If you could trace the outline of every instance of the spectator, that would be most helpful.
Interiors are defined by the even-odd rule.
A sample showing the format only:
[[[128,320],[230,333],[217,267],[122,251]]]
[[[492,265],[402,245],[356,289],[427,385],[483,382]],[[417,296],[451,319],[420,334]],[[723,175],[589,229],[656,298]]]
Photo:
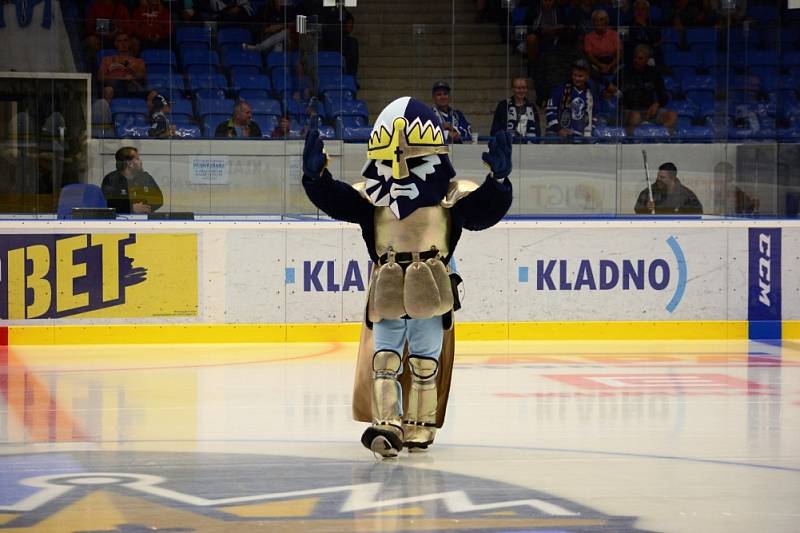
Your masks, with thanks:
[[[133,31],[143,46],[153,48],[162,48],[168,46],[171,33],[171,18],[169,10],[162,4],[161,0],[140,0],[139,6],[135,9],[131,18]]]
[[[590,71],[589,63],[582,59],[575,62],[572,67],[571,82],[558,87],[554,89],[547,103],[546,111],[547,135],[556,135],[562,138],[575,136],[580,137],[588,137],[592,135],[595,119],[594,114],[594,98],[588,83]]]
[[[344,73],[352,76],[356,79],[358,70],[359,58],[359,44],[357,38],[352,35],[354,27],[354,17],[349,11],[345,10],[345,15],[342,40],[342,48],[341,52],[345,60]]]
[[[445,142],[461,144],[466,141],[471,141],[472,137],[471,126],[461,111],[454,109],[449,105],[450,95],[450,87],[445,81],[437,81],[432,88],[432,93],[434,105],[431,107],[442,123],[445,135]]]
[[[608,28],[609,24],[609,16],[605,10],[600,9],[593,12],[592,19],[594,31],[586,35],[584,39],[584,48],[588,59],[597,73],[602,77],[613,75],[616,71],[618,67],[620,56],[620,41],[617,32]]]
[[[98,51],[103,48],[111,47],[118,32],[127,32],[129,28],[130,14],[125,4],[118,0],[95,0],[90,4],[85,21],[85,32],[86,38],[85,42],[88,58],[92,72],[97,65],[95,59]]]
[[[98,78],[103,87],[108,86],[112,87],[116,96],[125,96],[142,92],[146,74],[146,68],[144,61],[130,54],[130,39],[128,34],[120,31],[116,36],[114,42],[117,51],[115,55],[104,57],[98,70]]]
[[[625,68],[621,77],[621,88],[624,110],[623,121],[629,135],[632,135],[635,128],[645,121],[652,121],[673,131],[677,122],[677,114],[663,107],[668,103],[668,93],[665,88],[663,79],[656,69],[648,64],[651,54],[649,46],[641,44],[635,48],[632,66]]]
[[[240,100],[234,105],[233,114],[231,118],[220,123],[215,130],[215,137],[255,138],[261,138],[262,132],[256,122],[252,120],[252,108],[246,101]]]
[[[162,94],[156,94],[152,99],[149,105],[151,112],[151,127],[148,131],[148,136],[154,138],[167,138],[175,134],[175,125],[171,123],[167,115],[171,109],[169,101]]]
[[[111,125],[113,121],[111,110],[111,103],[114,96],[114,92],[112,87],[108,86],[103,88],[103,96],[94,102],[92,106],[92,121],[93,125]]]
[[[584,36],[594,31],[592,20],[592,15],[594,7],[594,0],[578,0],[572,5],[568,15],[569,25],[574,28],[578,35]]]
[[[632,61],[633,52],[639,44],[644,44],[650,47],[652,55],[650,65],[654,66],[663,64],[663,56],[661,46],[662,38],[660,30],[651,25],[651,18],[650,5],[648,0],[636,0],[633,5],[633,19],[630,26],[628,38],[625,44],[625,50],[626,64],[630,65]]]
[[[280,0],[270,0],[258,11],[254,22],[264,24],[260,34],[261,41],[256,45],[251,45],[243,42],[243,49],[261,52],[280,51],[293,48],[297,37],[295,30],[295,16],[293,11]]]
[[[703,207],[695,193],[683,185],[677,177],[677,168],[673,163],[667,162],[660,166],[655,183],[651,184],[653,201],[649,201],[650,191],[646,188],[640,193],[634,209],[637,214],[703,214]]]
[[[121,147],[115,154],[116,170],[106,175],[102,182],[101,188],[109,207],[114,207],[119,214],[148,214],[160,208],[163,204],[163,194],[153,177],[143,170],[143,166],[137,149],[132,147]]]
[[[291,123],[290,119],[288,115],[284,114],[285,115],[281,116],[277,124],[271,133],[271,138],[276,139],[288,139],[291,134]]]
[[[752,196],[743,190],[736,181],[733,165],[725,161],[716,164],[714,170],[715,190],[721,191],[724,198],[722,201],[724,211],[723,215],[751,215],[755,216],[759,214],[760,199],[756,196]]]
[[[672,4],[672,8],[669,14],[668,20],[672,23],[673,27],[681,33],[686,27],[703,26],[710,26],[714,24],[715,18],[711,11],[708,0],[675,0]]]
[[[526,52],[530,67],[529,72],[534,73],[539,63],[540,54],[556,49],[559,39],[566,28],[566,17],[563,11],[558,7],[557,0],[542,0],[539,10],[532,9],[528,12],[533,15],[528,26],[528,31],[526,47]]]
[[[249,23],[255,12],[252,5],[249,0],[208,0],[203,2],[205,9],[199,10],[199,18],[204,21],[210,21],[238,23]]]
[[[509,131],[514,137],[514,142],[524,142],[529,139],[540,137],[539,116],[537,105],[527,99],[528,87],[528,80],[523,77],[513,77],[512,82],[513,94],[511,98],[500,101],[497,105],[494,115],[491,130],[491,136],[500,131]]]

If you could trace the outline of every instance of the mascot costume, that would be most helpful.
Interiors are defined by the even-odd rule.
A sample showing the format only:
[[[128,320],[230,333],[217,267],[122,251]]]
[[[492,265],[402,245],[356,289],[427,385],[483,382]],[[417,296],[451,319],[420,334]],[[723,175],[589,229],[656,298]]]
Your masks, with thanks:
[[[507,212],[512,202],[512,188],[508,177],[511,171],[511,136],[505,131],[494,136],[482,158],[491,171],[482,185],[453,179],[455,175],[439,120],[427,104],[410,97],[402,97],[389,104],[378,116],[368,142],[367,161],[362,171],[365,181],[355,186],[334,179],[326,167],[328,159],[317,131],[307,134],[303,156],[303,185],[312,203],[332,218],[358,224],[374,266],[369,285],[367,307],[357,366],[353,402],[354,419],[371,423],[362,436],[362,445],[384,457],[396,457],[404,446],[411,451],[423,450],[433,443],[436,429],[443,424],[453,362],[453,311],[459,307],[455,289],[457,276],[447,268],[463,229],[483,230],[497,223]]]

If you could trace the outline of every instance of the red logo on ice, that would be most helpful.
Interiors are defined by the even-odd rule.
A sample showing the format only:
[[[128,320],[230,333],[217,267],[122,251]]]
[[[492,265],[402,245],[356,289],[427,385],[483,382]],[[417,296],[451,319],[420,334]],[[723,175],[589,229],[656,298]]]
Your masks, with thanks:
[[[695,373],[689,374],[589,374],[545,375],[544,377],[581,388],[600,390],[650,391],[701,390],[712,390],[731,389],[742,390],[766,389],[770,388],[753,382],[736,378],[722,374],[701,374]]]

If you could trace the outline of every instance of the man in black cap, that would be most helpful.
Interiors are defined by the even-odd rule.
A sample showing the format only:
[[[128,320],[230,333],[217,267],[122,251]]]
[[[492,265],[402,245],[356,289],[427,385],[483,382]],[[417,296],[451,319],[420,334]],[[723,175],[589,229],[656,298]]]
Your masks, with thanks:
[[[170,104],[166,97],[160,94],[156,94],[152,99],[151,104],[152,109],[151,116],[151,126],[148,132],[148,136],[152,138],[167,138],[175,133],[175,126],[171,124],[167,115],[171,109]]]
[[[450,87],[445,81],[437,81],[432,88],[432,94],[434,102],[432,108],[434,112],[439,118],[445,131],[445,140],[449,143],[460,143],[472,141],[472,135],[471,126],[461,111],[451,108],[449,104],[450,94]]]
[[[546,130],[548,135],[557,135],[562,138],[571,137],[591,137],[595,121],[594,112],[594,96],[589,86],[590,66],[587,60],[579,59],[572,64],[571,82],[559,86],[554,89],[546,105]]]
[[[703,206],[693,191],[684,186],[677,177],[677,168],[671,161],[660,165],[656,181],[652,186],[652,200],[650,200],[651,192],[647,187],[640,193],[634,209],[637,214],[703,214]]]

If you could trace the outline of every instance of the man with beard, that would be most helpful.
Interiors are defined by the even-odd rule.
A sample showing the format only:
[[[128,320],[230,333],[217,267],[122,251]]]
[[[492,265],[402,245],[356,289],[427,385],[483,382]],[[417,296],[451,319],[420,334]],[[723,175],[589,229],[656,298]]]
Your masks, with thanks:
[[[122,147],[115,153],[116,165],[116,170],[106,175],[103,180],[101,187],[109,207],[115,208],[118,214],[149,214],[160,208],[163,204],[163,196],[162,192],[152,176],[143,170],[142,163],[137,149],[132,147]]]
[[[360,224],[367,250],[376,267],[371,275],[366,315],[358,358],[353,401],[354,419],[371,423],[360,438],[363,446],[384,457],[395,457],[405,447],[412,451],[424,450],[433,443],[436,429],[443,424],[452,367],[453,343],[453,310],[458,308],[448,265],[463,230],[485,230],[504,217],[512,201],[511,170],[511,135],[504,130],[495,135],[481,159],[492,169],[482,185],[451,179],[455,177],[441,123],[431,108],[415,98],[402,97],[389,104],[378,116],[368,143],[367,162],[362,171],[365,182],[355,187],[333,178],[327,168],[327,158],[318,131],[308,133],[303,155],[303,185],[311,202],[334,219]],[[408,409],[404,414],[402,398],[406,397]]]
[[[703,214],[703,206],[695,194],[681,183],[677,177],[677,168],[673,163],[668,162],[661,165],[655,182],[652,187],[652,201],[649,200],[650,191],[646,188],[640,193],[634,209],[637,214]]]

